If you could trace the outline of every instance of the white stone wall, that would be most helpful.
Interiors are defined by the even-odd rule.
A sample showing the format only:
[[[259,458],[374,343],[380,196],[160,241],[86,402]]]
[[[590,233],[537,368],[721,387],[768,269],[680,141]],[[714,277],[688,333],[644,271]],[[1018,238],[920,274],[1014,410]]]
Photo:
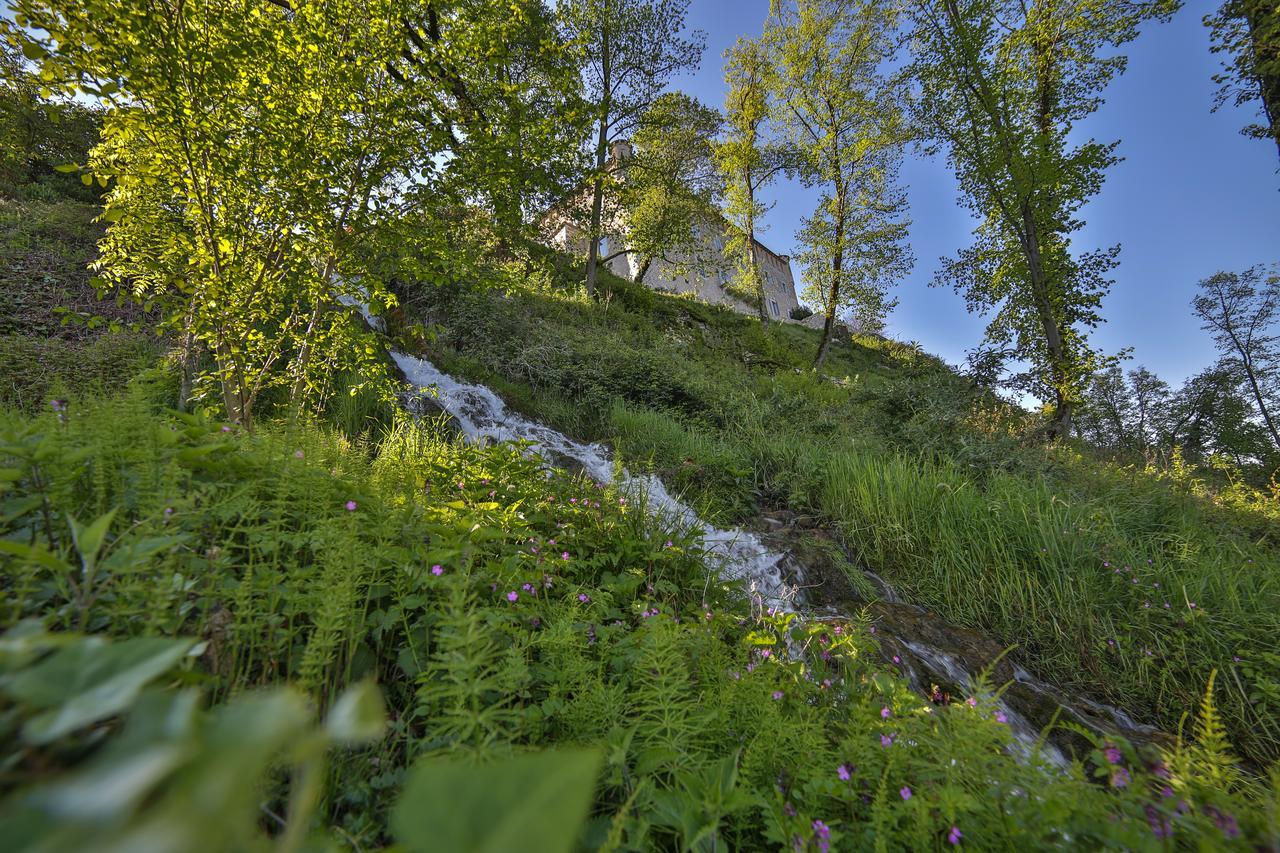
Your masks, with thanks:
[[[696,247],[691,257],[676,258],[671,262],[655,258],[642,283],[654,289],[680,294],[692,294],[701,301],[726,306],[743,313],[757,315],[757,307],[729,294],[724,288],[731,280],[731,272],[724,258],[724,247],[727,236],[727,223],[721,221],[698,227]],[[776,255],[757,240],[754,250],[766,287],[766,308],[772,319],[791,323],[790,311],[799,305],[788,256]],[[556,217],[553,212],[544,221],[550,244],[562,250],[585,257],[588,249],[585,231]],[[612,259],[606,266],[616,275],[633,281],[644,260],[628,252]],[[622,247],[623,238],[612,233],[601,242],[600,257],[605,258]]]
[[[724,257],[724,245],[727,238],[725,226],[700,227],[696,249],[692,255],[674,259],[670,262],[660,259],[653,261],[642,283],[655,289],[680,294],[691,294],[708,303],[727,306],[734,310],[753,315],[758,313],[757,307],[726,292],[725,288],[732,280],[732,271]],[[774,254],[758,242],[755,247],[756,259],[765,281],[766,293],[766,309],[774,320],[791,321],[790,311],[799,305],[788,258]],[[614,261],[611,267],[616,274],[634,280],[643,262],[642,258],[629,255]]]

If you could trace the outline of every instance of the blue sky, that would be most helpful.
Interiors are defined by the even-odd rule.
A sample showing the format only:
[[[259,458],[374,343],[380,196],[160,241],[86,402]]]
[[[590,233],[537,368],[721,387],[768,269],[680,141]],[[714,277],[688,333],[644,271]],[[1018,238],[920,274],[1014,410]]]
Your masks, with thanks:
[[[1095,341],[1109,352],[1133,346],[1134,358],[1128,365],[1144,364],[1175,385],[1216,359],[1211,343],[1188,307],[1197,281],[1215,272],[1280,261],[1280,162],[1274,145],[1240,136],[1238,129],[1251,119],[1247,111],[1226,109],[1210,114],[1219,59],[1209,53],[1208,33],[1200,19],[1217,4],[1189,1],[1169,24],[1148,26],[1139,39],[1126,47],[1130,67],[1106,92],[1106,104],[1078,130],[1102,141],[1122,139],[1118,153],[1126,159],[1111,169],[1101,193],[1082,211],[1087,226],[1075,236],[1077,248],[1123,245],[1112,291],[1102,307],[1108,322],[1095,333]],[[908,157],[901,174],[910,198],[915,271],[894,291],[901,303],[888,320],[890,336],[915,341],[955,364],[981,339],[985,322],[965,311],[963,301],[949,289],[928,287],[940,258],[967,244],[973,223],[957,202],[954,180],[944,161]],[[767,12],[768,0],[691,0],[689,25],[706,31],[708,46],[700,72],[676,79],[674,86],[722,107],[721,53],[741,35],[758,35]],[[813,197],[799,185],[781,184],[772,189],[773,209],[762,241],[780,253],[792,253],[800,218],[812,210]]]

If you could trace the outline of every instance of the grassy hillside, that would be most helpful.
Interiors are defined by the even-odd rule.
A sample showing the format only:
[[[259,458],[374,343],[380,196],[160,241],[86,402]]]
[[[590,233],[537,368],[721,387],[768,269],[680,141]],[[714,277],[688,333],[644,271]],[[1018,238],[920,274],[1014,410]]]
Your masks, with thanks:
[[[43,364],[14,354],[2,378],[25,392],[0,406],[0,824],[10,849],[441,849],[713,849],[892,850],[1078,847],[1251,849],[1277,835],[1277,797],[1235,764],[1212,701],[1200,708],[1186,740],[1157,751],[1096,739],[1064,773],[1015,756],[989,684],[967,697],[924,699],[881,662],[872,628],[864,616],[809,622],[753,610],[740,586],[717,582],[695,540],[634,509],[615,491],[545,467],[511,448],[463,445],[444,422],[410,420],[360,397],[337,396],[323,422],[267,421],[248,433],[211,415],[172,412],[174,378],[150,342],[132,360],[103,367],[83,353],[111,337],[68,337],[66,372],[42,388],[69,396],[69,407],[53,412],[39,396]],[[914,350],[873,340],[838,355],[839,382],[796,371],[814,340],[795,327],[766,333],[742,318],[621,286],[605,307],[553,294],[441,291],[408,306],[434,325],[417,328],[401,313],[399,331],[455,368],[492,379],[523,407],[586,437],[610,437],[636,465],[653,464],[718,520],[741,520],[778,505],[816,513],[837,505],[835,483],[905,475],[840,469],[834,462],[876,459],[993,488],[1050,467],[1017,439],[1017,419]],[[0,299],[96,306],[87,289],[57,290],[78,268],[69,260],[52,278],[0,270]],[[9,335],[33,342],[42,316],[34,310]],[[972,429],[973,410],[998,432]],[[1063,483],[1085,475],[1062,463]],[[36,231],[51,234],[47,208]]]
[[[612,280],[613,300],[595,305],[554,287],[404,290],[405,320],[424,323],[428,334],[418,342],[445,368],[491,383],[517,405],[581,438],[607,440],[634,466],[654,468],[714,520],[746,521],[763,509],[782,508],[815,516],[839,535],[857,560],[891,582],[908,598],[1014,646],[1020,663],[1065,689],[1114,703],[1172,732],[1217,668],[1226,721],[1244,754],[1263,764],[1280,755],[1280,661],[1272,642],[1280,625],[1280,502],[1242,487],[1211,488],[1190,470],[1147,471],[1099,460],[1083,447],[1043,448],[1025,414],[992,398],[914,347],[864,336],[839,351],[822,377],[809,372],[818,332],[789,325],[762,329],[755,320]]]
[[[136,307],[99,301],[89,283],[92,274],[87,265],[96,257],[95,244],[103,232],[93,221],[98,209],[91,205],[75,202],[18,202],[0,198],[0,378],[0,404],[29,410],[41,406],[52,393],[64,396],[67,392],[109,389],[125,380],[159,353],[155,335],[126,328],[142,316]]]

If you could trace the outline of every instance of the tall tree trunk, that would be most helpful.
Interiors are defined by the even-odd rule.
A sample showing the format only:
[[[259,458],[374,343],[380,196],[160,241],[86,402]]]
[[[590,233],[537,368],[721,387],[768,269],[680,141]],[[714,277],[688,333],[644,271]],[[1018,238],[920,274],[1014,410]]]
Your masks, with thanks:
[[[838,205],[835,219],[834,252],[832,260],[832,276],[828,295],[822,339],[813,368],[815,371],[820,370],[828,355],[834,338],[837,311],[840,294],[840,287],[843,265],[843,241],[846,229],[843,184],[837,180],[835,188]]]
[[[1242,353],[1242,362],[1247,380],[1261,416],[1271,436],[1276,447],[1280,450],[1280,432],[1270,412],[1260,387],[1251,356]]]
[[[592,207],[588,238],[588,254],[586,276],[586,289],[589,297],[595,297],[598,268],[604,184],[604,170],[607,158],[611,79],[611,57],[607,29],[601,36],[601,60],[603,100],[598,121],[596,160],[597,173],[592,187]]]
[[[753,287],[757,297],[757,308],[762,325],[768,326],[769,319],[766,307],[766,295],[755,249],[754,224],[755,226],[754,207],[755,188],[752,181],[749,169],[745,174],[745,183],[748,200],[746,222],[746,249],[748,257],[748,267]]]
[[[643,283],[644,279],[651,267],[653,258],[649,256],[645,256],[642,261],[639,268],[634,276],[633,281],[637,283]]]
[[[1277,448],[1280,449],[1280,434],[1268,408],[1258,382],[1250,349],[1240,338],[1231,319],[1231,313],[1223,297],[1220,293],[1218,297],[1223,317],[1223,326],[1238,354],[1243,369],[1260,414]]]
[[[1047,429],[1050,438],[1057,441],[1070,435],[1074,404],[1066,392],[1070,377],[1070,372],[1061,329],[1052,309],[1047,278],[1043,265],[1038,238],[1038,227],[1029,203],[1025,201],[1022,205],[1023,230],[1022,243],[1027,260],[1034,307],[1042,328],[1049,356],[1050,378],[1054,392],[1054,414]]]
[[[594,297],[596,293],[596,284],[598,275],[599,251],[603,198],[603,176],[601,175],[593,182],[592,195],[592,206],[588,237],[588,250],[586,274],[586,288],[588,296]],[[601,153],[597,158],[597,168],[602,170],[604,157]],[[603,140],[604,132],[602,124],[600,136]],[[601,142],[600,151],[604,151],[604,146]]]
[[[244,420],[244,392],[242,376],[230,353],[226,344],[219,340],[215,350],[221,384],[228,420],[246,427],[251,426]]]

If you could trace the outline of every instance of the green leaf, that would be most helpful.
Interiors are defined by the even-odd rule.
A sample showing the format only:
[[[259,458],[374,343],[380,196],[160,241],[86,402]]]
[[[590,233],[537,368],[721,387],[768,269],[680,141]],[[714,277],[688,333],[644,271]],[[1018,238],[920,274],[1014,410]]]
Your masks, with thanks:
[[[345,690],[335,702],[325,722],[325,729],[336,741],[352,744],[375,740],[380,737],[385,727],[386,717],[381,692],[372,681],[364,681]]]
[[[72,173],[80,171],[81,167],[76,164],[61,164],[54,167],[57,172],[66,174],[67,173]]]
[[[174,666],[192,646],[193,641],[185,639],[137,638],[109,644],[99,638],[86,638],[62,650],[15,676],[5,686],[5,693],[12,699],[42,711],[28,720],[22,731],[24,740],[32,744],[47,744],[78,728],[113,716],[129,707],[147,684]]]
[[[72,571],[71,566],[42,546],[33,546],[7,540],[0,540],[0,553],[5,553],[19,557],[58,573],[64,573]],[[39,501],[38,497],[33,503],[38,505]]]
[[[538,753],[529,753],[491,764],[478,766],[455,759],[430,759],[416,764],[392,815],[393,834],[411,851],[464,850],[474,853],[496,853],[513,850],[535,850],[546,853],[571,850],[587,814],[592,798],[600,757],[596,750],[550,750]]]
[[[87,565],[91,565],[95,562],[111,523],[117,510],[114,508],[92,522],[86,527],[81,525],[73,518],[68,516],[74,542],[83,560]]]
[[[37,61],[41,60],[47,55],[47,51],[43,47],[37,43],[29,40],[23,40],[21,46],[22,53],[27,60]]]

